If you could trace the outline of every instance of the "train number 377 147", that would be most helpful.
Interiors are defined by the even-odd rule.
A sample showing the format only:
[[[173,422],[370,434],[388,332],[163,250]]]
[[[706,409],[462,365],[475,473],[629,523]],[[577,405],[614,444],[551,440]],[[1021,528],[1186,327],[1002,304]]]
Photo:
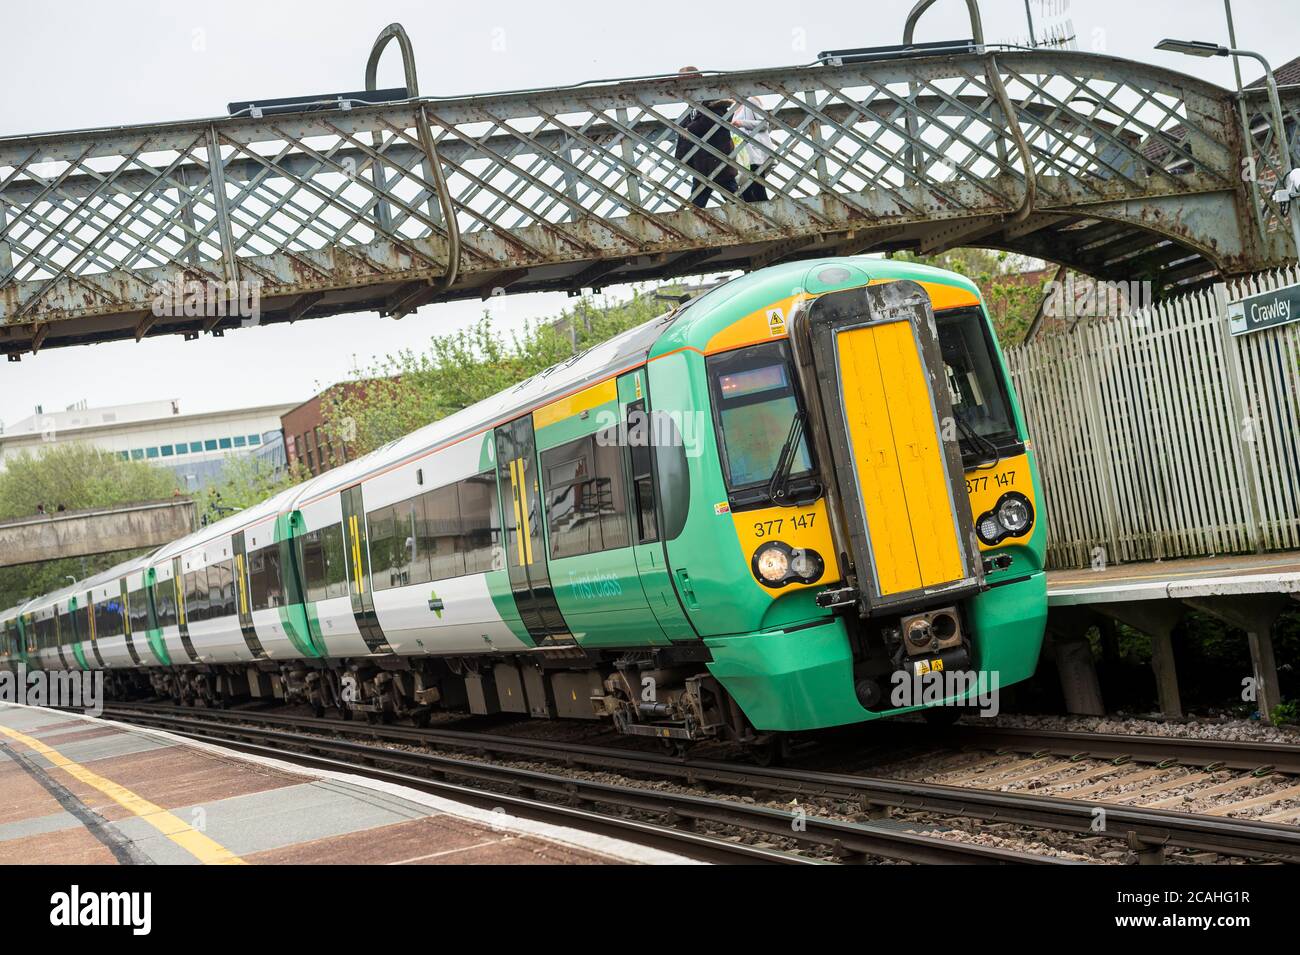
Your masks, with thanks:
[[[1015,470],[1008,470],[996,474],[971,477],[966,477],[966,489],[969,494],[985,491],[991,486],[996,489],[1014,487],[1016,475]]]

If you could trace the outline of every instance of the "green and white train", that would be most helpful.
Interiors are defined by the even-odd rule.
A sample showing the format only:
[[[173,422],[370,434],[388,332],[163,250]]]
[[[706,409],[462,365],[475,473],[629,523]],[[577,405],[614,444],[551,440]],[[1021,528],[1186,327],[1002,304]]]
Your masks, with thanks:
[[[1003,687],[1033,674],[1045,625],[1045,527],[1031,442],[976,285],[955,274],[911,264],[853,256],[782,265],[744,275],[499,394],[147,555],[0,615],[4,666],[103,669],[116,693],[153,694],[206,705],[271,697],[368,717],[424,719],[437,708],[613,720],[620,730],[679,742],[713,736],[760,743],[776,733],[842,725],[905,712],[890,689],[919,674],[990,675]]]

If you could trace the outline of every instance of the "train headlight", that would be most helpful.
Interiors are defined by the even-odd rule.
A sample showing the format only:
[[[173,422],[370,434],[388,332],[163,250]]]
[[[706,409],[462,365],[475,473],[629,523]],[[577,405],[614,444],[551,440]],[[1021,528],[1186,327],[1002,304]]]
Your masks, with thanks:
[[[999,523],[1010,532],[1012,536],[1020,536],[1027,530],[1032,520],[1032,509],[1027,499],[1019,495],[1008,494],[1002,498],[997,507],[997,515]]]
[[[812,583],[823,575],[825,568],[824,560],[816,551],[803,548],[792,548],[780,540],[762,544],[754,553],[751,560],[752,571],[759,582],[767,587],[778,588],[793,582]]]
[[[784,582],[790,571],[790,555],[789,548],[780,544],[770,544],[759,549],[754,556],[754,567],[756,574],[763,583],[774,584]]]
[[[992,510],[982,513],[976,520],[976,532],[981,541],[987,545],[994,545],[1009,537],[1020,537],[1027,533],[1032,526],[1034,518],[1034,509],[1028,498],[1017,492],[1009,492],[1000,497]]]

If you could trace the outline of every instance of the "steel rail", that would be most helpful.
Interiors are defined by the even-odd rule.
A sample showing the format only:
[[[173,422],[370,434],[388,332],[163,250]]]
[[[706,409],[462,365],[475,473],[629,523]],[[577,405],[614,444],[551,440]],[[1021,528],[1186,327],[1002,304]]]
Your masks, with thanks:
[[[865,810],[887,807],[1114,837],[1136,848],[1177,847],[1244,857],[1300,863],[1300,827],[1114,804],[1098,800],[1079,800],[824,771],[750,766],[722,761],[674,758],[657,754],[577,743],[534,740],[465,731],[385,726],[242,711],[209,711],[221,722],[260,721],[267,724],[371,736],[401,743],[422,743],[586,765],[607,771],[636,772],[676,778],[691,783],[710,783],[808,796],[854,800]],[[105,716],[138,719],[131,711],[116,707],[105,709]],[[136,705],[136,713],[147,720],[167,710]],[[1098,833],[1098,808],[1104,810],[1105,829]],[[174,712],[192,715],[194,710],[167,708]]]
[[[243,725],[224,720],[137,712],[128,722],[167,730],[189,738],[336,771],[356,773],[494,807],[572,816],[571,823],[621,827],[633,822],[635,834],[648,833],[659,839],[675,840],[716,853],[734,849],[748,861],[800,864],[820,861],[786,852],[717,839],[694,831],[700,823],[730,827],[830,850],[840,861],[861,862],[876,857],[921,864],[1077,864],[1072,860],[909,832],[883,826],[845,821],[728,800],[614,784],[479,761]],[[584,807],[600,805],[663,816],[670,825],[657,826]],[[442,778],[389,771],[374,764],[392,764]],[[558,798],[570,806],[524,797],[522,791]],[[453,778],[506,789],[505,793],[449,781]]]

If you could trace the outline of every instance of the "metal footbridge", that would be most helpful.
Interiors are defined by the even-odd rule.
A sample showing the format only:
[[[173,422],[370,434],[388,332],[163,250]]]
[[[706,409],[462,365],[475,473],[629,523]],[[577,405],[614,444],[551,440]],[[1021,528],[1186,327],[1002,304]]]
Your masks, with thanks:
[[[386,29],[370,58],[368,89],[385,42],[397,38],[406,63],[406,87],[398,92],[343,94],[292,111],[253,105],[221,118],[0,138],[0,349],[12,358],[47,347],[174,333],[196,336],[240,326],[363,311],[400,316],[426,303],[525,291],[582,289],[834,254],[976,245],[1040,256],[1104,279],[1150,280],[1158,291],[1280,264],[1296,254],[1268,187],[1280,164],[1264,90],[1237,94],[1187,75],[1116,57],[1066,51],[996,49],[986,46],[973,16],[974,40],[945,45],[912,43],[889,50],[823,56],[813,65],[736,72],[671,75],[465,97],[420,96],[409,42],[399,26]],[[768,126],[767,161],[757,172],[684,128],[690,110],[730,113],[719,102],[746,103]],[[257,318],[213,308],[212,294],[186,310],[186,288],[256,288]],[[756,176],[768,198],[749,202],[725,190],[725,169],[744,186]],[[1300,85],[1282,90],[1283,110],[1300,119]],[[719,187],[705,209],[690,201],[697,184]],[[710,165],[718,167],[704,184],[694,181]],[[755,141],[737,127],[740,146]]]

